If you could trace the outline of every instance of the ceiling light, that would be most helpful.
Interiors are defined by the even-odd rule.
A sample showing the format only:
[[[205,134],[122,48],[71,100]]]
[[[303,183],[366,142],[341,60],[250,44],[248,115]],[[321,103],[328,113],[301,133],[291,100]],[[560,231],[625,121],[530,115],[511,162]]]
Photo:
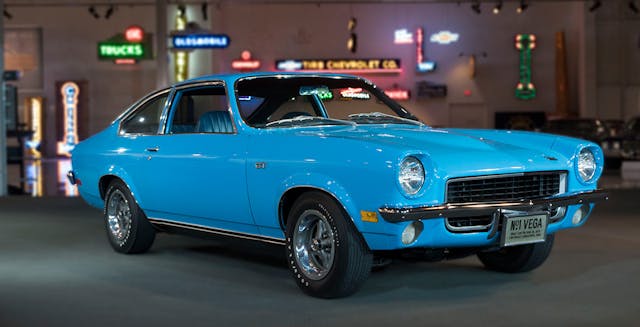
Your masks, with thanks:
[[[481,1],[477,0],[472,3],[471,8],[476,14],[480,14],[481,13],[480,2]]]
[[[104,17],[106,18],[104,19],[109,19],[113,14],[115,10],[115,7],[112,5],[110,5],[110,6],[107,10]]]
[[[521,0],[519,5],[516,10],[518,14],[523,13],[526,9],[527,11],[528,6],[529,6],[525,0]]]
[[[636,4],[635,5],[635,1],[629,1],[629,2],[628,6],[630,10],[634,12],[636,14],[640,13],[639,12],[639,10]]]
[[[599,8],[600,8],[601,4],[601,1],[599,0],[595,0],[592,5],[589,9],[590,12],[593,12]]]
[[[5,6],[3,14],[5,18],[10,19],[14,18],[13,17],[11,13],[9,12],[8,11]]]
[[[91,5],[88,10],[91,15],[96,19],[99,19],[100,17],[100,16],[97,12],[94,6],[92,5]]]
[[[503,5],[503,1],[501,0],[502,1],[498,1],[493,9],[493,13],[495,14],[499,14],[501,10]]]

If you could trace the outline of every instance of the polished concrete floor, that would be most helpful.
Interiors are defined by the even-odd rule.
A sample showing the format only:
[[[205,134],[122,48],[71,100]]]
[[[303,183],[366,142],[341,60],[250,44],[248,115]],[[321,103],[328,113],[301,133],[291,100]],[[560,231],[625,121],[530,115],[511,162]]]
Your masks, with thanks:
[[[640,190],[612,190],[610,201],[599,206],[585,226],[558,234],[554,250],[545,265],[531,273],[512,275],[484,271],[476,257],[437,263],[397,261],[385,270],[373,274],[361,290],[352,297],[336,300],[322,300],[308,297],[299,292],[285,265],[282,248],[253,243],[203,240],[173,235],[160,234],[150,253],[139,255],[123,255],[113,252],[107,242],[99,210],[91,208],[76,198],[41,198],[13,197],[0,199],[0,326],[389,326],[463,325],[498,326],[637,326],[640,316]]]

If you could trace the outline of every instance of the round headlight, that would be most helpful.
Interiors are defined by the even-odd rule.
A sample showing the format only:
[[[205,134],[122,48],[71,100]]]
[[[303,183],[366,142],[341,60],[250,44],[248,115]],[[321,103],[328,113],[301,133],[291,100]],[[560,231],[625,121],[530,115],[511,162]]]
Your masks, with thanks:
[[[398,181],[403,191],[408,195],[413,195],[419,192],[423,185],[425,180],[425,172],[422,163],[415,157],[409,156],[403,160],[400,166],[398,177]]]
[[[586,182],[591,180],[594,176],[596,172],[596,168],[597,166],[596,162],[595,157],[592,151],[587,148],[583,148],[580,152],[578,156],[578,171],[581,179]]]

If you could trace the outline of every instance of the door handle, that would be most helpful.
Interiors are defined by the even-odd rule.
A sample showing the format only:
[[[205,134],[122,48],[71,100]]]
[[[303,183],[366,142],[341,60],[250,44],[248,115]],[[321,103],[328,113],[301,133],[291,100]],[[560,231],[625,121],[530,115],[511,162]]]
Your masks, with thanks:
[[[157,152],[159,151],[159,147],[155,146],[157,147],[154,147],[146,148],[146,151],[149,152]]]

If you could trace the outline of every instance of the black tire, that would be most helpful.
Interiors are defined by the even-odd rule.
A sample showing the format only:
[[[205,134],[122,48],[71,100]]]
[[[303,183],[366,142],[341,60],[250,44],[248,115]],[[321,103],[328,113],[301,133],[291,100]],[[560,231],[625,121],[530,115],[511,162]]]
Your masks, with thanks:
[[[351,295],[361,287],[371,273],[373,256],[366,243],[353,224],[349,217],[333,198],[321,192],[310,192],[301,196],[293,205],[288,217],[286,229],[286,254],[289,267],[300,289],[309,295],[321,298],[336,298]],[[311,234],[318,236],[312,240],[306,241]],[[310,263],[307,268],[303,268],[302,262]],[[294,244],[298,244],[297,251]]]
[[[105,204],[103,213],[106,231],[110,243],[115,251],[128,254],[141,253],[146,252],[153,244],[155,237],[155,231],[153,227],[137,204],[127,186],[120,180],[114,180],[108,186],[105,198]]]
[[[490,252],[479,252],[477,256],[487,269],[501,272],[512,273],[517,273],[530,271],[542,265],[548,257],[552,249],[554,241],[554,234],[548,235],[545,242],[503,248],[499,250]]]

